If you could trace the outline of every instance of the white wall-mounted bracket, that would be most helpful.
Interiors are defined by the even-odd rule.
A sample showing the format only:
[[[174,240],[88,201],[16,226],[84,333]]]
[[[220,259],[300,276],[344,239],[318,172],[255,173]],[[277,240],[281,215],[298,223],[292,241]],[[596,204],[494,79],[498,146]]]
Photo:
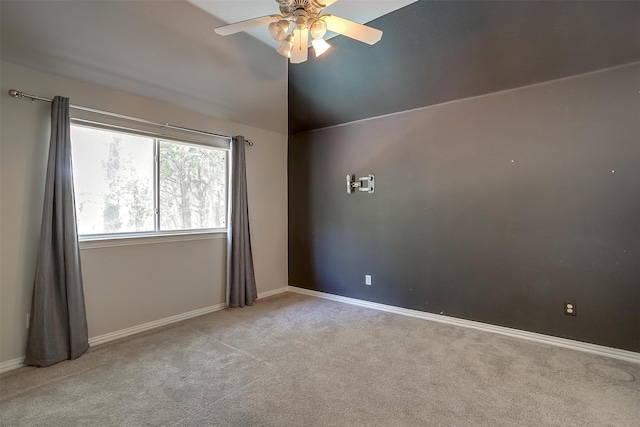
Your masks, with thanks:
[[[353,192],[357,189],[362,192],[373,193],[375,189],[375,182],[373,173],[369,175],[355,179],[355,175],[346,175],[346,188],[347,194],[351,194]]]

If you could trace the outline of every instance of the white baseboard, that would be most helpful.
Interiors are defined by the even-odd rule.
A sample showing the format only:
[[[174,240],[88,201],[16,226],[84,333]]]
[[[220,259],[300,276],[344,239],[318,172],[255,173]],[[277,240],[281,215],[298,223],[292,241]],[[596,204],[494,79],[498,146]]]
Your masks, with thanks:
[[[215,305],[173,316],[125,329],[102,335],[94,337],[89,339],[89,345],[93,346],[105,343],[136,334],[174,323],[191,318],[199,316],[224,309],[226,306],[225,302]],[[263,292],[257,294],[258,299],[267,297],[289,291],[287,286],[286,286],[272,290]]]
[[[6,372],[16,369],[17,369],[24,366],[24,357],[14,359],[10,360],[0,363],[0,374]]]
[[[350,304],[413,317],[469,328],[550,345],[584,352],[634,363],[640,364],[640,353],[603,346],[531,332],[462,319],[383,304],[321,292],[305,289],[289,285],[288,290],[293,292]]]
[[[89,343],[90,347],[102,344],[119,339],[167,325],[206,314],[224,309],[226,306],[225,302],[215,305],[172,316],[143,324],[90,338]]]
[[[260,299],[268,297],[282,293],[289,291],[289,287],[285,286],[272,290],[258,293],[256,298]]]

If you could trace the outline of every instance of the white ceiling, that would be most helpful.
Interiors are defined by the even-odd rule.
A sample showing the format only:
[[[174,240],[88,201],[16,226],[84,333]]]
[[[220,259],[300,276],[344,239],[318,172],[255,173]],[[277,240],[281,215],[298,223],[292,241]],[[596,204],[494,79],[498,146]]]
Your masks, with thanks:
[[[280,13],[278,3],[274,0],[238,0],[228,1],[206,0],[186,0],[226,23],[233,23],[257,17],[266,16]],[[323,14],[328,13],[363,24],[415,2],[416,0],[380,0],[376,1],[358,0],[340,0],[323,10]],[[266,27],[246,31],[252,36],[273,48],[277,48],[282,43],[276,41],[271,38]],[[330,38],[336,34],[328,34],[326,38]]]
[[[175,105],[217,118],[230,120],[273,131],[287,133],[287,60],[264,43],[244,33],[226,37],[218,36],[212,29],[228,22],[276,13],[279,7],[274,0],[198,1],[200,8],[185,0],[143,1],[108,0],[57,0],[27,1],[0,0],[0,35],[2,60],[39,70],[123,91]],[[381,13],[410,2],[341,0],[331,7],[336,15],[364,23]],[[200,6],[215,12],[216,16],[203,12]],[[29,92],[30,88],[17,86],[16,90]],[[2,80],[3,88],[12,83]]]

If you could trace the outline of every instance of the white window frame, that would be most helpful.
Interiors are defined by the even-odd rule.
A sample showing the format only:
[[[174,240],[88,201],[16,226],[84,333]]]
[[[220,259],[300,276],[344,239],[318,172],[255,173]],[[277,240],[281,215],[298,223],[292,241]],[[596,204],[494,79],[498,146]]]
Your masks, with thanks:
[[[124,246],[153,243],[163,243],[190,240],[201,240],[215,238],[226,239],[229,225],[229,208],[231,200],[231,161],[230,138],[199,136],[195,138],[178,133],[162,134],[157,132],[77,118],[71,118],[71,127],[77,126],[148,137],[154,139],[154,181],[153,185],[154,215],[154,231],[78,235],[81,249],[86,249],[115,246]],[[164,231],[160,229],[160,197],[159,188],[160,184],[159,161],[160,140],[178,144],[209,148],[226,152],[225,211],[225,221],[226,227],[218,228],[175,230]]]

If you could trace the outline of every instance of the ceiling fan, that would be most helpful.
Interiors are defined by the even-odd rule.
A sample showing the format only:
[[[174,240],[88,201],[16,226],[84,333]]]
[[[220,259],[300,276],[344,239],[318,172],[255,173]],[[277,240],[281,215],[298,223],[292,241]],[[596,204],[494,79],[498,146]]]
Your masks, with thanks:
[[[261,26],[268,25],[270,35],[277,41],[282,41],[281,45],[276,51],[283,56],[289,58],[291,63],[304,63],[308,58],[309,36],[317,58],[331,47],[324,38],[328,30],[371,45],[375,44],[381,39],[383,31],[329,14],[321,14],[322,10],[339,0],[275,0],[279,5],[280,13],[251,19],[215,28],[215,32],[220,35],[226,36]]]

